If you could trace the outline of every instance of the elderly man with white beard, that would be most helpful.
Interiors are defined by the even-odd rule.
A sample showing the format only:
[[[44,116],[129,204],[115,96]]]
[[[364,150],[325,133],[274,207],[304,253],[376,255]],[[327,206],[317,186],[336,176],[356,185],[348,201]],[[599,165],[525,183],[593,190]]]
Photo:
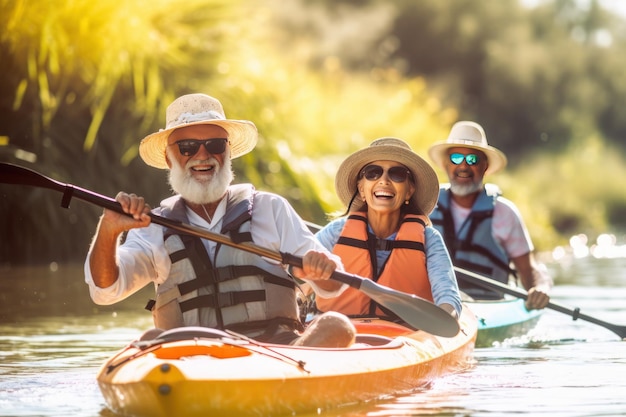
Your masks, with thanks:
[[[454,265],[507,284],[511,278],[519,278],[528,295],[526,305],[527,309],[543,309],[550,301],[549,292],[552,286],[552,280],[545,270],[538,265],[533,256],[534,248],[527,229],[517,207],[509,200],[501,196],[499,188],[494,184],[484,184],[484,175],[492,174],[504,168],[508,160],[500,150],[488,144],[484,130],[479,124],[469,121],[461,121],[454,124],[447,139],[433,144],[429,149],[429,155],[435,164],[445,171],[450,182],[441,186],[438,202],[430,217],[433,224],[443,237]],[[499,293],[483,289],[463,280],[463,274],[458,272],[459,289],[475,299],[495,299],[503,297]]]
[[[152,213],[228,236],[237,243],[250,242],[269,249],[302,257],[302,268],[288,268],[245,251],[208,240],[186,235],[152,223],[148,214],[151,209],[141,196],[121,192],[115,197],[127,215],[104,209],[85,263],[85,277],[94,303],[106,305],[116,303],[151,283],[155,286],[156,296],[146,307],[152,312],[156,328],[151,335],[163,330],[187,326],[202,326],[237,332],[260,341],[310,346],[343,347],[353,343],[356,331],[346,316],[331,312],[318,317],[305,329],[300,319],[297,303],[297,284],[293,276],[306,281],[319,294],[330,297],[340,294],[347,286],[329,279],[336,269],[343,270],[341,261],[321,246],[288,202],[276,194],[258,191],[250,184],[231,184],[234,177],[230,160],[252,151],[257,141],[257,129],[251,121],[226,119],[221,103],[215,98],[202,94],[190,94],[177,98],[166,110],[166,128],[145,137],[140,144],[140,156],[150,166],[169,170],[169,183],[175,195],[164,200]],[[120,237],[128,232],[122,244]]]

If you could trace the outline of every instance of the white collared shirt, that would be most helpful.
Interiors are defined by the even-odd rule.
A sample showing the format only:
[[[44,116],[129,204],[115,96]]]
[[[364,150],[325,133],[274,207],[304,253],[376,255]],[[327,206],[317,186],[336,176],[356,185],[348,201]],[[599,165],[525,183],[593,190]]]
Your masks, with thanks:
[[[99,288],[93,281],[89,263],[90,250],[84,266],[85,280],[89,287],[91,297],[96,304],[107,305],[118,302],[151,283],[155,285],[163,283],[169,275],[171,264],[170,258],[163,244],[163,227],[155,224],[151,224],[147,227],[129,231],[126,241],[118,247],[117,258],[119,269],[118,280],[108,288]],[[339,257],[330,253],[320,244],[288,202],[281,196],[266,192],[258,192],[255,196],[251,224],[251,232],[254,244],[273,251],[288,253],[301,257],[310,250],[327,252],[341,265]],[[191,210],[187,209],[188,219],[192,225],[202,227],[214,233],[220,233],[225,212],[227,197],[219,203],[210,224]],[[337,296],[348,287],[344,283],[339,290],[332,292],[323,290],[311,281],[307,281],[319,295],[326,297]],[[214,259],[216,242],[203,239],[203,244],[207,247],[210,258]]]

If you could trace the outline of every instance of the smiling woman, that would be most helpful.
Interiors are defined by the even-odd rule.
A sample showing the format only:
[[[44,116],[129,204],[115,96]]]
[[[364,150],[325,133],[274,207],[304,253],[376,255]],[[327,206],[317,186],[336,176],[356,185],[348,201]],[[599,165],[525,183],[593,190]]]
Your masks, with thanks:
[[[409,147],[403,140],[395,138],[381,138],[372,142],[369,147],[356,151],[344,160],[337,171],[335,182],[337,194],[347,208],[346,215],[333,221],[316,234],[325,247],[341,257],[348,272],[355,273],[392,288],[430,300],[455,317],[461,312],[460,298],[450,259],[447,254],[440,235],[432,228],[426,214],[432,211],[438,195],[438,181],[432,167]],[[316,297],[317,307],[322,311],[334,310],[353,316],[395,318],[394,314],[373,300],[348,288],[340,297],[329,298],[321,296]]]

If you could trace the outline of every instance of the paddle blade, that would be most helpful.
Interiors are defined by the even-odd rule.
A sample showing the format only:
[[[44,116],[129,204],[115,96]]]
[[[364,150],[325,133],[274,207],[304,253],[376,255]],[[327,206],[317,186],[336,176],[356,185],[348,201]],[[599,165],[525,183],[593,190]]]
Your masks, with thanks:
[[[414,328],[422,330],[432,334],[444,337],[453,337],[457,335],[460,329],[458,321],[444,310],[429,301],[413,295],[394,290],[378,284],[371,280],[364,279],[361,283],[360,290],[367,295],[373,300],[391,310],[403,320]]]
[[[332,273],[331,279],[344,283],[360,291],[382,306],[391,311],[411,326],[435,335],[445,337],[453,337],[458,334],[460,327],[457,320],[444,310],[427,300],[379,284],[369,279],[352,274],[339,271]],[[302,267],[302,259],[288,253],[281,252],[282,262],[293,266]]]
[[[56,190],[63,190],[64,184],[60,183],[30,169],[9,163],[0,163],[0,183],[25,185],[34,186]]]

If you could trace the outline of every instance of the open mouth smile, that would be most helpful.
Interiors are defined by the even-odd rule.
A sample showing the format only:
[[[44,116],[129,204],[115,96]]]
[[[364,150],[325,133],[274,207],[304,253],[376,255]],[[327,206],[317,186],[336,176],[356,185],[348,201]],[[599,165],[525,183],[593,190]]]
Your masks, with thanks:
[[[373,194],[375,198],[389,200],[387,199],[392,199],[395,197],[395,193],[394,193],[387,191],[375,191]]]

